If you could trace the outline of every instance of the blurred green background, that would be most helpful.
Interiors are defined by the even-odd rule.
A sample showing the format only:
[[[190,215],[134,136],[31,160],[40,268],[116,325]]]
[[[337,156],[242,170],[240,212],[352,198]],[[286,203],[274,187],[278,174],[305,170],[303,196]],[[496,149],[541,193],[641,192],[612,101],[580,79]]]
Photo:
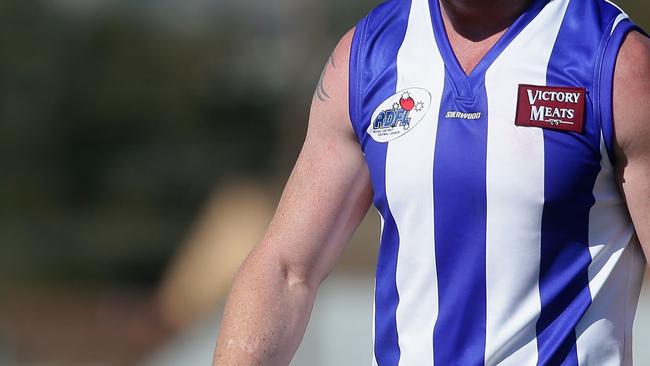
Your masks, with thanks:
[[[304,134],[311,92],[329,50],[371,3],[350,5],[342,1],[316,2],[277,2],[211,0],[150,1],[55,0],[51,1],[4,0],[0,5],[0,193],[0,281],[16,284],[71,283],[84,286],[131,285],[152,286],[209,192],[233,176],[245,175],[264,180],[283,179]]]
[[[323,65],[338,39],[378,1],[308,0],[255,1],[249,0],[48,0],[3,0],[0,4],[0,364],[134,364],[178,331],[158,315],[157,289],[174,257],[212,195],[241,181],[261,183],[273,201],[283,185],[301,145],[313,90]],[[635,21],[650,30],[650,15],[645,1],[617,1]],[[359,248],[368,275],[372,270],[375,242]]]

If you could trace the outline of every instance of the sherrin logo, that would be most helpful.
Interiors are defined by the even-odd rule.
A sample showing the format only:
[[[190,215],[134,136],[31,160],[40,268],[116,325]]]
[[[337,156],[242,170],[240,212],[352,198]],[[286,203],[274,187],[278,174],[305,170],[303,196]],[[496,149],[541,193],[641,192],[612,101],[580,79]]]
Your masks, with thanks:
[[[547,128],[581,133],[583,129],[584,119],[584,111],[586,92],[584,88],[570,87],[554,87],[527,85],[519,85],[516,119],[515,124],[519,126],[527,126]]]
[[[377,107],[372,116],[367,132],[376,142],[387,142],[402,136],[412,129],[422,120],[430,105],[431,101],[431,95],[427,90],[420,88],[408,88],[397,93],[388,98]]]

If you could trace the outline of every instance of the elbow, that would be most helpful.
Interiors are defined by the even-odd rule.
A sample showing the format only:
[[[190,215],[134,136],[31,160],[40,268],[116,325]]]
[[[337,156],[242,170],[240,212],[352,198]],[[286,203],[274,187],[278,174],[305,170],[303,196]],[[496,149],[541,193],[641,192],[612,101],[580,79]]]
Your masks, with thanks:
[[[257,282],[258,286],[265,287],[269,286],[283,288],[292,292],[315,292],[323,279],[317,273],[313,266],[301,263],[297,263],[289,258],[286,258],[276,253],[268,253],[268,251],[258,250],[253,250],[242,264],[236,276],[236,282],[243,277],[247,277],[254,282]]]
[[[289,291],[305,291],[315,293],[321,282],[321,280],[314,275],[309,269],[304,266],[294,264],[286,262],[281,262],[279,263],[282,279]]]

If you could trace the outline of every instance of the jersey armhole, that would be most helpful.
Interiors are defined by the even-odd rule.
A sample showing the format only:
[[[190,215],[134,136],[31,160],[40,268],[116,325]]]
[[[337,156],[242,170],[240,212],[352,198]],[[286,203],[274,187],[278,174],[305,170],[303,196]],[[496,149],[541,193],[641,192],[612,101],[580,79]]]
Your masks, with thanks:
[[[600,48],[597,67],[597,72],[595,81],[596,103],[595,110],[609,160],[612,164],[615,164],[614,143],[613,91],[614,73],[618,54],[624,40],[630,32],[635,30],[645,34],[641,29],[632,22],[624,13],[615,19],[607,30],[608,36],[605,36]]]
[[[348,109],[349,107],[349,115],[353,130],[358,140],[360,145],[363,137],[363,132],[361,128],[362,122],[360,119],[360,99],[362,91],[362,61],[363,49],[365,42],[367,21],[372,12],[357,23],[354,33],[350,49],[349,66],[349,78],[348,82],[349,94]]]

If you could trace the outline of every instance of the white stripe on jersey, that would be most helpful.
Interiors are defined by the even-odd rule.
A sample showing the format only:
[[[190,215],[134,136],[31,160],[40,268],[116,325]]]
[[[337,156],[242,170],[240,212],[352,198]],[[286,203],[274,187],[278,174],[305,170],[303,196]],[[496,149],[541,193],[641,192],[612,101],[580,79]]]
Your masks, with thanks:
[[[546,75],[547,67],[569,0],[550,2],[504,51],[486,73],[486,87],[488,99],[488,142],[486,179],[487,183],[487,262],[486,273],[487,287],[486,348],[486,365],[531,365],[537,362],[536,323],[541,306],[539,295],[539,270],[542,214],[544,203],[544,138],[542,129],[532,128],[519,128],[513,124],[513,112],[516,108],[518,84],[546,85]],[[522,199],[512,200],[513,191]]]
[[[620,22],[626,19],[628,19],[628,15],[624,13],[622,13],[618,15],[613,24],[612,28],[610,32],[610,36],[614,31]]]
[[[444,64],[436,44],[427,0],[413,0],[406,35],[397,57],[397,91],[412,87],[426,86],[432,94],[432,103],[425,119],[417,125],[418,133],[410,133],[388,143],[386,157],[386,195],[398,229],[400,240],[397,262],[396,282],[400,300],[396,313],[396,320],[399,337],[400,365],[433,365],[433,348],[432,337],[438,310],[437,277],[434,246],[433,186],[433,158],[441,96],[444,86]]]

